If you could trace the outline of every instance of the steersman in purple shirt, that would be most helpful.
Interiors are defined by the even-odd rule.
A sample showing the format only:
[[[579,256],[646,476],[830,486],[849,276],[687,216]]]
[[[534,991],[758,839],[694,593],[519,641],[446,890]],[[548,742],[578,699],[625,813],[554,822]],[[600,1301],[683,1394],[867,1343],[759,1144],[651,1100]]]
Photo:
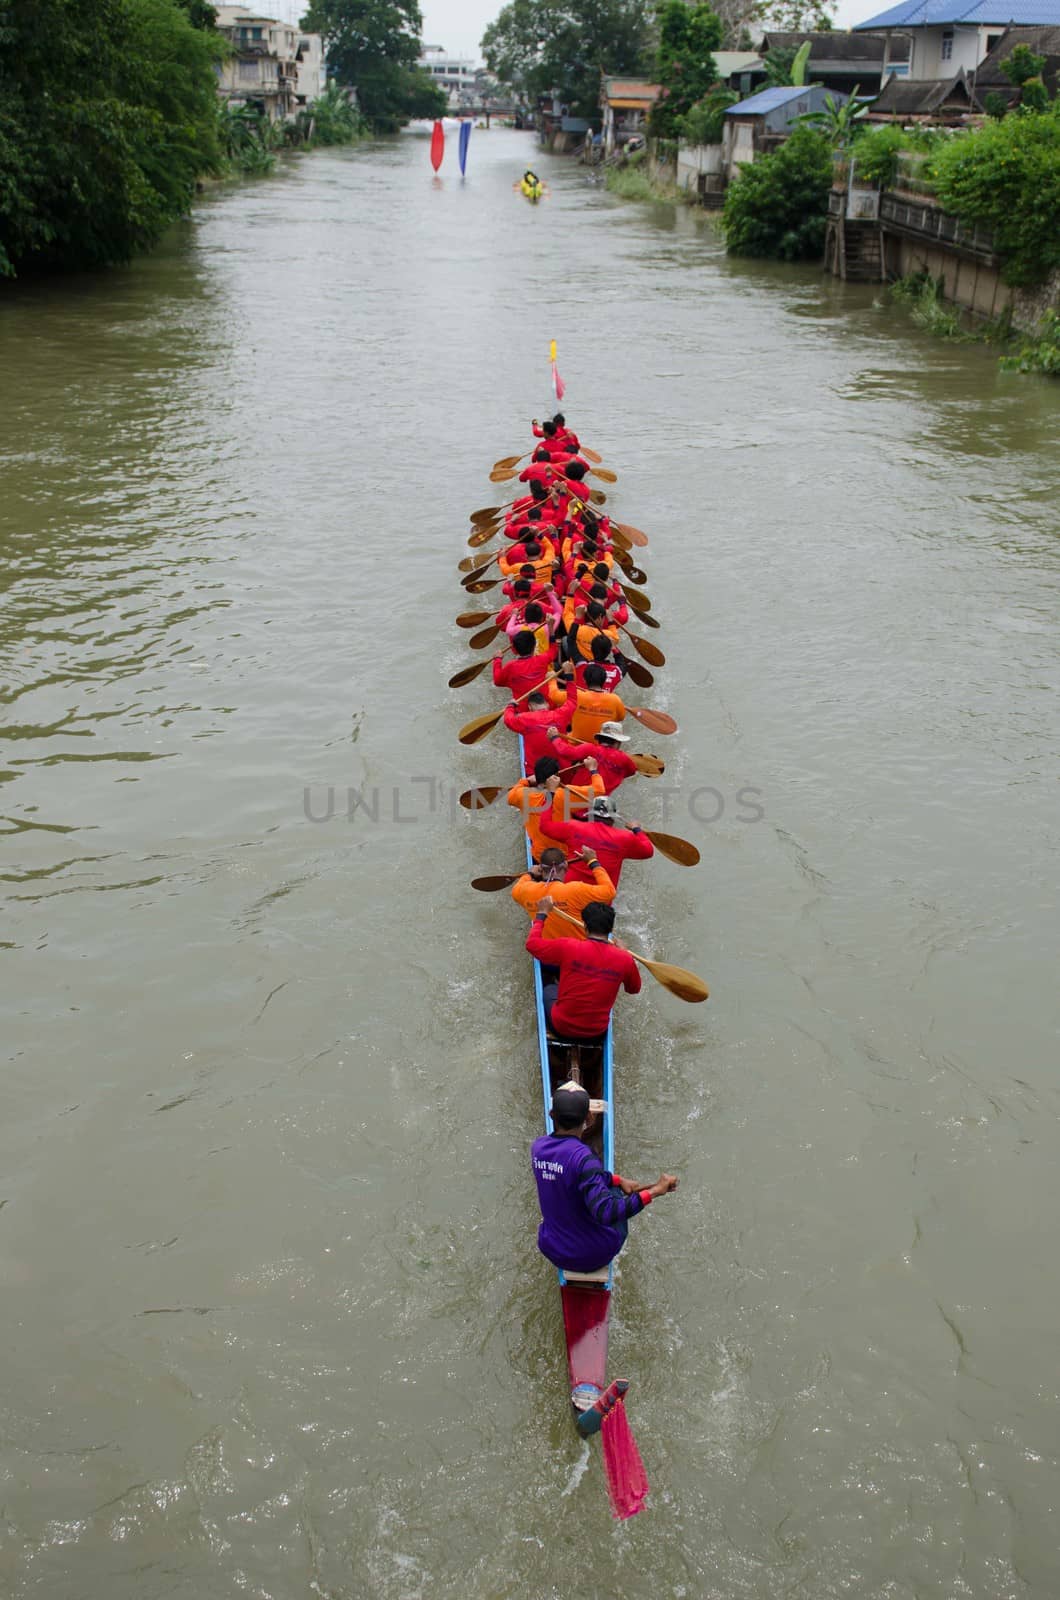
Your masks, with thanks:
[[[555,1132],[534,1141],[531,1155],[542,1215],[538,1238],[539,1249],[556,1267],[577,1272],[595,1272],[609,1263],[619,1252],[626,1240],[628,1219],[642,1211],[654,1199],[675,1191],[679,1183],[676,1177],[663,1173],[654,1185],[644,1186],[608,1172],[591,1148],[581,1141],[589,1120],[590,1096],[581,1085],[568,1081],[554,1091],[550,1110]]]

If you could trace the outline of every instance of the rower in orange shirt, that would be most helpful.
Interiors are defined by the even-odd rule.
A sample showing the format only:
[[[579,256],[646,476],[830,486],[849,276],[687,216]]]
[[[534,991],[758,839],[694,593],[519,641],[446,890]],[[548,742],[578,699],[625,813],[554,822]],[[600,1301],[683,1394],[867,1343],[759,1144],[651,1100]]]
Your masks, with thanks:
[[[519,572],[524,565],[532,565],[536,582],[544,584],[551,580],[556,562],[556,547],[547,537],[540,540],[528,538],[514,545],[510,550],[502,552],[498,559],[498,565],[503,577],[508,578]]]
[[[592,797],[606,795],[604,784],[596,769],[595,759],[584,763],[591,776],[589,786],[564,786],[559,781],[560,763],[554,756],[544,755],[535,762],[533,778],[522,778],[508,793],[508,804],[520,810],[534,861],[539,860],[543,849],[548,848],[548,840],[542,837],[540,829],[541,817],[552,812],[557,792],[561,794],[561,820],[572,820],[572,805],[583,812]]]
[[[606,674],[603,666],[595,662],[585,668],[585,688],[577,690],[577,708],[572,719],[570,739],[572,743],[591,742],[605,722],[622,722],[626,715],[626,707],[618,695],[605,690]],[[561,671],[562,685],[551,683],[547,690],[551,703],[558,705],[566,701],[566,678],[573,674],[568,662]]]
[[[568,634],[568,652],[572,660],[592,661],[592,642],[597,637],[605,637],[610,640],[613,648],[617,648],[622,642],[618,626],[609,623],[606,608],[598,601],[589,601],[588,607],[577,607],[575,611],[575,626]],[[606,689],[606,681],[601,687]]]
[[[581,857],[592,876],[592,882],[561,882],[557,879],[566,869],[566,858],[561,850],[550,847],[545,849],[537,869],[520,877],[512,887],[511,896],[533,919],[536,915],[538,902],[547,896],[555,907],[579,919],[577,928],[563,920],[551,909],[540,931],[544,939],[585,938],[586,932],[581,922],[581,913],[587,905],[596,902],[610,904],[615,895],[615,887],[606,870],[600,866],[590,846],[581,851]]]

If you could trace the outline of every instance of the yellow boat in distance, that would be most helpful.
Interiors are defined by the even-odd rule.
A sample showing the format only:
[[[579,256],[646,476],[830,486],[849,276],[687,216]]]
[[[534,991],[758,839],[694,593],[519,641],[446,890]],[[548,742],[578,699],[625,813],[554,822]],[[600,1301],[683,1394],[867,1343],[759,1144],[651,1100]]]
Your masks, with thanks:
[[[513,187],[523,194],[532,204],[536,204],[539,199],[546,195],[547,191],[544,182],[529,168],[524,174],[522,180]]]

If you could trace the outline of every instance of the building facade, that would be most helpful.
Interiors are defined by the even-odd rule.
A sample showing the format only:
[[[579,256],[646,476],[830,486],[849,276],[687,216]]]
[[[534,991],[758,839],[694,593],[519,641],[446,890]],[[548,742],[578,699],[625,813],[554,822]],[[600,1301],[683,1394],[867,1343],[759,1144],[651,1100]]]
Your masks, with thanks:
[[[854,32],[873,30],[906,35],[909,40],[909,79],[950,80],[961,71],[972,76],[1010,27],[1019,26],[1060,27],[1060,0],[902,0],[899,4],[855,26]]]
[[[442,46],[425,46],[417,64],[448,94],[450,111],[456,112],[464,108],[474,106],[480,97],[479,90],[480,68],[472,59],[452,56]]]
[[[218,66],[218,91],[232,106],[251,106],[271,121],[287,120],[320,95],[323,75],[323,50],[320,36],[305,34],[295,25],[262,16],[240,5],[222,5],[217,8],[217,29],[231,44],[233,54]]]

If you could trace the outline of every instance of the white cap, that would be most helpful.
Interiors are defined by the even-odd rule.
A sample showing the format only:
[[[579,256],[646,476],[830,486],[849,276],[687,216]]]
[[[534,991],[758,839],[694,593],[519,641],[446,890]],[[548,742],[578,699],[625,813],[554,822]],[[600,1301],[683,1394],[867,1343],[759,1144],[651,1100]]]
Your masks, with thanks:
[[[630,738],[622,732],[622,725],[618,722],[610,721],[603,724],[598,730],[598,734],[619,742],[630,742]]]

